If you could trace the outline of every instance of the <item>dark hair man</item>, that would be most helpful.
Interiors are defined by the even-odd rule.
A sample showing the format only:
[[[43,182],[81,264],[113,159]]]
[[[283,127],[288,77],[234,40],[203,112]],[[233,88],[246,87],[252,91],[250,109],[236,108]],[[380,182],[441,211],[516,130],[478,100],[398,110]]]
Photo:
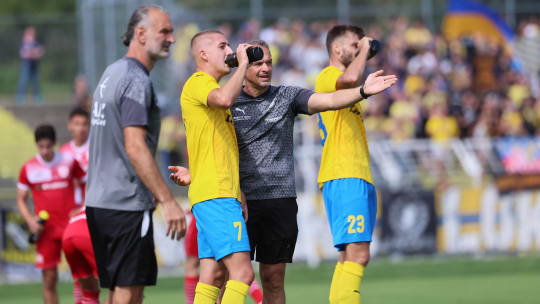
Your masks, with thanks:
[[[35,140],[38,151],[37,155],[25,163],[21,169],[17,186],[17,207],[32,233],[38,236],[36,243],[36,267],[42,269],[43,291],[43,299],[46,304],[58,303],[58,296],[56,287],[58,278],[57,266],[60,261],[61,255],[62,235],[68,223],[70,213],[75,209],[73,179],[81,179],[85,174],[76,161],[70,156],[55,152],[56,134],[54,128],[50,125],[41,125],[35,129]],[[34,215],[27,206],[28,195],[31,191],[34,204]]]
[[[323,147],[318,182],[322,190],[334,245],[339,252],[339,257],[332,280],[329,297],[330,303],[360,303],[360,285],[364,270],[369,260],[369,250],[377,209],[377,197],[372,178],[369,163],[369,153],[361,109],[358,104],[348,109],[324,112],[318,115],[321,140]],[[316,80],[315,91],[323,93],[346,91],[359,85],[362,80],[367,58],[369,54],[369,37],[364,37],[363,31],[358,27],[350,25],[337,25],[328,32],[326,44],[330,59],[329,66],[322,70]],[[362,97],[366,98],[374,92],[363,90]]]

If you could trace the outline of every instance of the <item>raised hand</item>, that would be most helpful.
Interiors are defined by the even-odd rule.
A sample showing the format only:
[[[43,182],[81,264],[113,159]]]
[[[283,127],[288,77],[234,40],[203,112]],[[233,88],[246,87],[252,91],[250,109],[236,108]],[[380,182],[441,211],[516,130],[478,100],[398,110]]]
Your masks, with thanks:
[[[365,93],[369,95],[373,95],[378,93],[390,87],[396,83],[398,79],[396,75],[382,75],[384,70],[380,70],[373,73],[369,74],[363,86]]]
[[[249,64],[249,59],[246,51],[251,45],[244,43],[240,43],[242,44],[239,44],[236,50],[236,54],[239,66],[241,66],[244,64]]]
[[[177,184],[181,186],[186,186],[190,184],[191,182],[190,174],[188,169],[184,167],[178,166],[168,166],[168,169],[173,172],[169,175],[170,179]]]
[[[359,40],[357,46],[359,51],[363,51],[369,53],[370,45],[370,41],[373,40],[373,39],[367,36],[364,36],[363,38]]]

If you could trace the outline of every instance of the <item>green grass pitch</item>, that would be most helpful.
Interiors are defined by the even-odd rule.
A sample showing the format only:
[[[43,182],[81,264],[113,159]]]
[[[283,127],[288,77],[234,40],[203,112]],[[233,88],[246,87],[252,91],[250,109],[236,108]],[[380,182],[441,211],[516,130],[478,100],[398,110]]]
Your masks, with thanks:
[[[444,258],[408,259],[398,262],[392,262],[386,259],[377,259],[367,268],[361,290],[363,303],[395,303],[403,304],[436,303],[440,304],[451,303],[487,303],[491,304],[540,303],[540,257],[499,257],[476,260],[469,258]],[[334,263],[325,263],[316,269],[311,269],[298,262],[288,267],[286,282],[287,303],[328,303],[327,296]],[[157,287],[146,288],[144,303],[183,303],[183,281],[181,277],[159,278]],[[0,303],[41,303],[40,284],[21,284],[19,285],[0,285]],[[64,282],[59,284],[60,303],[73,303],[71,295],[72,284]],[[245,303],[253,303],[249,298]]]

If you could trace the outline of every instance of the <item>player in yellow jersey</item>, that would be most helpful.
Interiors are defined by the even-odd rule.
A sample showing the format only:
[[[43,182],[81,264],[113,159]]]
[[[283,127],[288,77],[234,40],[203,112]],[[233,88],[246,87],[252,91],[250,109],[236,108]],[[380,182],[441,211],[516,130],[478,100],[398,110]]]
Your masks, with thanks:
[[[318,114],[319,125],[323,149],[318,181],[322,189],[334,245],[339,250],[339,259],[334,272],[329,295],[330,303],[360,303],[360,285],[364,269],[367,265],[370,257],[369,250],[377,209],[377,199],[369,164],[369,153],[360,105],[355,103],[352,107],[335,111],[322,112]],[[359,27],[347,25],[339,25],[332,28],[327,35],[326,45],[329,55],[329,66],[322,70],[316,79],[315,92],[327,93],[360,85],[369,51],[369,38],[364,36],[363,31]],[[367,98],[371,93],[361,90],[362,97]]]
[[[297,209],[294,179],[293,142],[292,138],[295,118],[297,114],[311,114],[350,107],[362,99],[359,87],[326,94],[316,93],[310,90],[289,86],[270,86],[272,75],[272,59],[268,45],[263,40],[249,42],[262,48],[264,56],[261,60],[251,63],[247,70],[243,91],[236,100],[232,108],[234,123],[239,146],[241,186],[246,195],[250,218],[248,222],[249,235],[252,254],[260,264],[260,273],[263,284],[264,303],[285,303],[284,282],[286,263],[291,263],[297,236],[297,229],[296,217]],[[365,91],[374,94],[381,92],[394,84],[397,79],[394,75],[381,76],[382,70],[368,76],[364,84]],[[184,168],[171,166],[171,179],[181,185],[187,184],[183,181],[189,176]],[[280,176],[279,181],[274,180],[275,176]]]
[[[197,33],[191,40],[191,54],[198,70],[185,82],[180,99],[186,133],[191,181],[188,195],[197,224],[198,232],[198,246],[201,270],[199,281],[196,287],[194,304],[216,303],[222,283],[218,274],[224,266],[229,275],[222,301],[223,304],[236,303],[243,303],[247,294],[254,275],[250,259],[250,248],[245,223],[239,181],[239,158],[235,132],[229,108],[238,96],[248,67],[247,44],[240,44],[236,50],[239,66],[223,87],[218,84],[219,79],[231,72],[231,68],[225,64],[226,56],[233,53],[224,35],[215,29]]]

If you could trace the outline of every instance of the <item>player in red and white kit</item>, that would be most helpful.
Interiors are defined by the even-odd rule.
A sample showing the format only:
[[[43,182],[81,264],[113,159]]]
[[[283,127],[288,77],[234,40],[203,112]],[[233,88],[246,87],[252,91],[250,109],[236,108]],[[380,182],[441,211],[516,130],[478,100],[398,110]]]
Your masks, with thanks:
[[[54,128],[49,125],[43,125],[36,128],[35,133],[35,139],[38,150],[38,154],[24,164],[21,169],[17,186],[17,207],[28,225],[31,232],[39,235],[36,244],[36,267],[42,269],[44,303],[58,303],[58,296],[56,288],[58,276],[57,268],[61,255],[61,243],[64,230],[68,223],[70,212],[75,209],[73,179],[80,179],[84,177],[85,173],[73,158],[54,151],[56,136]],[[43,210],[48,211],[49,218],[43,225],[39,222],[38,213]],[[28,195],[31,190],[34,203],[34,213],[31,212],[27,204]]]
[[[72,273],[74,284],[73,296],[76,304],[98,304],[100,290],[98,284],[98,278],[96,262],[87,224],[85,209],[84,207],[72,216],[64,232],[62,242],[62,247]]]
[[[99,303],[99,291],[97,269],[92,245],[87,224],[85,210],[83,205],[85,193],[85,179],[81,180],[74,180],[75,194],[75,201],[77,205],[82,205],[81,209],[72,216],[63,234],[62,245],[63,250],[71,270],[74,283],[73,297],[76,304],[82,304]],[[75,108],[70,112],[67,128],[72,133],[72,140],[62,146],[59,151],[66,155],[69,155],[78,162],[82,169],[86,172],[88,167],[88,149],[89,145],[88,140],[90,125],[88,112],[81,108]]]
[[[67,127],[72,136],[72,140],[61,146],[59,152],[69,155],[79,162],[82,169],[86,172],[88,168],[89,147],[89,143],[88,139],[90,127],[89,114],[87,111],[79,107],[77,107],[70,112]],[[83,181],[75,180],[75,201],[77,205],[81,205],[84,202],[86,179],[81,180]]]
[[[184,266],[185,270],[184,277],[184,292],[185,300],[186,304],[192,304],[195,296],[195,289],[198,282],[199,276],[199,270],[198,272],[199,264],[198,252],[197,235],[198,232],[196,226],[195,218],[191,212],[187,211],[186,214],[186,220],[189,220],[189,224],[186,233],[184,241],[186,257],[186,260]]]

